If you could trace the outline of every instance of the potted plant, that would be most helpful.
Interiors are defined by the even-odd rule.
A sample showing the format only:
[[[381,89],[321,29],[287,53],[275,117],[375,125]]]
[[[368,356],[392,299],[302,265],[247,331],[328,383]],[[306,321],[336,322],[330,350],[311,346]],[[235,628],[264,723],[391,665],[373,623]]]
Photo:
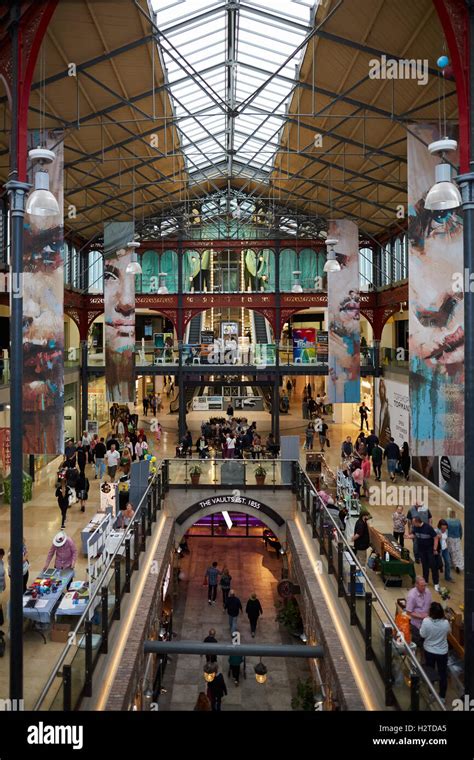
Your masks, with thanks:
[[[264,485],[266,476],[266,470],[260,463],[255,470],[256,485],[260,486]]]
[[[298,679],[296,690],[296,696],[291,699],[291,706],[293,710],[306,711],[315,711],[315,695],[312,680],[308,678],[304,680]]]
[[[303,631],[303,623],[300,611],[296,599],[292,598],[284,602],[278,601],[276,605],[277,614],[276,615],[276,621],[286,628],[294,636],[299,637]]]
[[[190,469],[190,473],[191,481],[192,485],[195,486],[199,485],[200,477],[202,471],[201,467],[197,464],[196,464]]]

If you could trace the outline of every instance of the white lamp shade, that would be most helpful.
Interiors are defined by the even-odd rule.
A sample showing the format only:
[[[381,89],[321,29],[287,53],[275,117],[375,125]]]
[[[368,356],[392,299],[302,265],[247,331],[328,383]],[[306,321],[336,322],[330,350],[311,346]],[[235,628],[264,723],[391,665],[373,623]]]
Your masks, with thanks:
[[[300,283],[295,283],[292,287],[292,292],[295,293],[299,293],[303,292],[303,289]]]
[[[324,266],[324,272],[328,273],[331,272],[336,272],[341,271],[341,268],[339,262],[334,258],[335,259],[328,258]]]
[[[48,172],[40,170],[35,173],[35,188],[29,195],[26,206],[26,212],[31,215],[43,217],[55,216],[60,213],[59,205],[56,199],[49,189],[49,177]]]
[[[126,273],[129,274],[138,275],[142,274],[142,268],[139,262],[137,261],[133,261],[133,260],[127,265],[126,269]]]
[[[428,193],[425,200],[425,208],[429,210],[438,211],[449,210],[461,206],[462,200],[460,192],[458,188],[451,180],[451,166],[446,163],[436,165],[435,174],[436,181]]]

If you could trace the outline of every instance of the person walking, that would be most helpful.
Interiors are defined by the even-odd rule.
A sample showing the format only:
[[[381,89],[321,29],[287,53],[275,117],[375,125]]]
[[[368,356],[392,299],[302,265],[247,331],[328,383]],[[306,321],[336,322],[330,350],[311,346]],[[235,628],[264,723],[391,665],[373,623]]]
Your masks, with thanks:
[[[216,633],[215,629],[211,628],[209,631],[208,635],[203,641],[203,643],[208,643],[217,644],[218,642],[215,637]],[[206,663],[217,663],[217,655],[211,654],[213,655],[206,655]]]
[[[82,441],[79,441],[77,447],[77,462],[80,473],[84,475],[87,459],[86,451],[83,446]]]
[[[328,444],[329,446],[327,435],[328,427],[327,423],[320,418],[317,418],[319,440],[321,448],[321,452],[324,452],[325,445]]]
[[[422,566],[423,576],[427,584],[429,581],[429,572],[431,571],[435,590],[439,593],[439,573],[436,555],[438,552],[439,536],[431,525],[422,521],[420,515],[413,516],[411,532],[408,537],[413,539],[416,538],[418,543],[418,551]]]
[[[455,569],[457,574],[464,570],[464,556],[462,546],[462,539],[463,533],[462,524],[459,518],[457,518],[454,510],[449,507],[446,521],[448,525],[448,549],[450,556],[451,564]]]
[[[362,564],[365,565],[366,561],[367,550],[370,546],[370,536],[369,532],[368,521],[371,517],[370,513],[366,511],[361,511],[359,518],[356,522],[352,539],[354,543],[354,552],[356,556],[361,552],[363,561]]]
[[[381,470],[383,459],[383,450],[379,444],[377,439],[377,441],[373,446],[371,455],[375,478],[377,481],[381,481]]]
[[[84,450],[86,454],[89,465],[92,461],[90,454],[92,438],[87,431],[83,431],[82,436],[82,445]]]
[[[303,397],[302,404],[302,418],[305,420],[309,419],[308,401],[307,397]]]
[[[76,485],[76,493],[81,505],[81,512],[85,512],[85,503],[88,499],[88,494],[90,485],[89,481],[84,472],[81,471]]]
[[[314,432],[314,426],[312,422],[310,421],[306,429],[305,434],[305,446],[306,450],[313,450]]]
[[[411,464],[411,460],[410,451],[409,447],[408,442],[405,441],[402,446],[402,449],[400,455],[400,467],[403,474],[404,474],[405,480],[409,480],[409,476]]]
[[[116,449],[114,444],[112,444],[110,450],[106,452],[105,456],[105,460],[107,467],[107,472],[110,478],[111,482],[115,482],[115,477],[120,460],[120,453]]]
[[[55,493],[57,500],[61,513],[61,526],[62,530],[65,527],[67,511],[70,505],[69,502],[72,497],[72,491],[67,484],[66,479],[62,478],[60,483],[56,489]]]
[[[231,433],[227,436],[226,441],[226,446],[227,458],[232,459],[234,458],[235,450],[235,439],[234,435]]]
[[[366,428],[368,431],[369,429],[368,418],[368,414],[371,410],[366,406],[365,402],[362,402],[361,406],[359,407],[360,423],[360,429],[362,432],[365,422]]]
[[[247,602],[245,611],[248,617],[250,625],[251,635],[254,639],[255,636],[257,624],[259,616],[263,615],[263,610],[260,602],[257,597],[256,593],[252,593],[248,601]]]
[[[425,506],[416,501],[414,506],[410,507],[407,514],[408,526],[408,533],[412,532],[413,517],[419,516],[423,522],[432,525],[432,515],[429,509]],[[413,541],[413,549],[415,560],[415,562],[419,564],[421,562],[418,547],[418,541],[415,537]]]
[[[216,675],[212,681],[208,683],[208,692],[207,696],[209,697],[212,711],[221,711],[221,706],[222,698],[227,695],[227,688],[222,674],[218,672],[218,667],[216,663],[214,666]]]
[[[451,567],[448,546],[448,524],[446,520],[442,519],[438,522],[437,531],[439,538],[439,545],[440,549],[439,552],[442,558],[444,567],[444,579],[448,582],[454,582],[454,581],[451,575]]]
[[[230,589],[228,598],[226,604],[226,609],[228,614],[230,630],[232,635],[237,629],[237,622],[240,610],[242,612],[242,605],[240,599],[236,596],[234,591]]]
[[[105,457],[107,449],[103,437],[101,437],[99,442],[95,446],[94,453],[95,451],[95,479],[99,478],[101,481],[105,473]]]
[[[230,590],[232,577],[229,573],[228,567],[224,567],[222,571],[221,579],[220,584],[222,590],[223,606],[224,610],[226,609],[226,605]]]
[[[439,677],[439,691],[440,699],[445,702],[447,687],[448,657],[448,635],[451,630],[450,622],[445,618],[445,614],[441,605],[437,602],[433,602],[430,607],[428,616],[424,618],[420,630],[420,634],[424,641],[423,646],[425,654],[425,661],[426,665],[434,670],[437,669]]]
[[[148,398],[145,396],[144,396],[142,401],[143,409],[143,414],[146,418],[148,412],[149,404]]]
[[[390,437],[389,443],[386,446],[384,452],[384,459],[387,459],[387,466],[391,481],[394,482],[398,463],[400,459],[400,450],[398,446],[395,442],[393,437]]]
[[[405,528],[407,524],[407,517],[404,513],[403,506],[398,506],[396,510],[392,514],[393,531],[393,535],[395,539],[399,544],[402,549],[404,545]]]
[[[376,437],[374,430],[370,430],[370,435],[366,437],[365,441],[367,449],[367,452],[371,458],[372,455],[372,451],[375,445],[379,443],[379,440],[377,435]]]
[[[235,686],[239,686],[240,676],[240,668],[242,663],[244,659],[241,655],[232,655],[228,658],[230,673],[234,681]]]
[[[367,453],[363,458],[361,467],[363,475],[363,482],[362,486],[363,490],[363,496],[368,498],[369,494],[369,480],[371,472],[371,468],[369,455]]]
[[[208,601],[209,605],[215,604],[217,592],[218,576],[221,575],[221,571],[218,570],[218,565],[217,561],[214,561],[211,566],[207,568],[204,579],[204,585],[208,585]]]

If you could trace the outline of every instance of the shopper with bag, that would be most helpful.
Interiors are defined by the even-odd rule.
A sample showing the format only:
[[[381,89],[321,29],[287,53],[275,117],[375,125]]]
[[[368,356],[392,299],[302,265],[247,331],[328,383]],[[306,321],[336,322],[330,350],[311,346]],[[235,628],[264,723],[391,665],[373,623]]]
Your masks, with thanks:
[[[61,513],[61,528],[64,528],[65,526],[67,511],[71,504],[73,497],[72,489],[68,486],[65,478],[63,478],[60,484],[57,488],[55,493]]]
[[[77,497],[80,501],[81,507],[81,512],[85,512],[85,503],[88,498],[89,487],[90,487],[88,478],[86,477],[85,473],[81,472],[78,479],[76,486],[76,491]]]

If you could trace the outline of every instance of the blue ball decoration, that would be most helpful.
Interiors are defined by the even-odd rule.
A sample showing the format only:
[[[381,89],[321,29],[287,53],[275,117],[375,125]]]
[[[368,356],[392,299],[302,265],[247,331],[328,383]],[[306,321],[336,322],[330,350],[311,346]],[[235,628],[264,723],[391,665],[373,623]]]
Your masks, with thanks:
[[[441,55],[437,60],[437,66],[442,69],[449,65],[449,57],[445,55]]]

